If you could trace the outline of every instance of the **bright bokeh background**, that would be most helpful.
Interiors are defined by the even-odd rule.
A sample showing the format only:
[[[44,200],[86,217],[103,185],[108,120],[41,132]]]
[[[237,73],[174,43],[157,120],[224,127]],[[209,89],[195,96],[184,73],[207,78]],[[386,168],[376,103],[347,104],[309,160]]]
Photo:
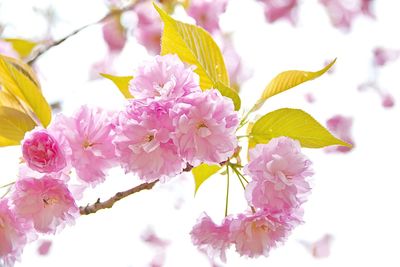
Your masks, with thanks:
[[[254,1],[230,0],[227,12],[221,19],[222,29],[233,32],[235,44],[246,65],[253,71],[253,77],[242,87],[243,106],[250,107],[267,83],[279,72],[290,69],[317,70],[329,59],[338,58],[334,72],[269,100],[261,111],[262,115],[279,107],[302,108],[324,124],[329,117],[338,114],[354,117],[353,135],[357,146],[350,154],[327,154],[320,150],[304,149],[314,163],[313,191],[305,206],[305,224],[296,228],[286,244],[271,252],[270,257],[253,260],[241,258],[232,250],[228,254],[228,266],[399,266],[398,244],[400,236],[400,218],[398,211],[400,179],[396,151],[400,146],[399,105],[389,110],[381,107],[379,97],[371,91],[361,93],[356,89],[359,84],[376,77],[383,88],[400,100],[399,61],[382,68],[378,74],[371,67],[373,47],[400,48],[400,40],[398,33],[400,1],[375,0],[374,8],[377,20],[361,17],[354,21],[351,33],[344,33],[332,27],[325,11],[317,0],[302,0],[299,12],[299,22],[296,28],[284,21],[270,25],[265,22],[262,8]],[[111,209],[78,219],[75,226],[66,228],[56,236],[42,237],[55,240],[48,257],[37,256],[37,242],[27,246],[19,266],[148,266],[156,252],[139,239],[145,229],[151,226],[161,238],[171,240],[166,252],[165,266],[210,266],[207,258],[193,247],[188,234],[200,213],[205,211],[217,221],[224,215],[225,179],[217,176],[207,181],[193,199],[193,179],[187,174],[149,192],[142,192],[119,202]],[[63,111],[69,114],[82,104],[96,105],[116,110],[123,106],[124,100],[110,82],[103,79],[88,81],[90,66],[105,56],[107,50],[101,36],[101,26],[95,24],[47,53],[37,63],[44,94],[50,102],[62,101]],[[32,6],[43,8],[51,4],[55,9],[59,19],[52,32],[57,40],[77,28],[97,20],[106,14],[107,9],[101,0],[42,0],[0,0],[0,22],[10,24],[3,33],[4,37],[37,38],[45,33],[46,21],[32,11]],[[116,168],[111,172],[107,182],[92,190],[80,202],[81,206],[100,198],[104,199],[118,191],[138,184],[137,179]],[[131,36],[115,67],[115,75],[129,75],[142,60],[149,57],[143,48]],[[1,148],[0,153],[0,183],[4,184],[14,179],[19,155],[18,148]],[[300,241],[314,241],[327,233],[334,235],[331,256],[325,259],[314,259]],[[239,212],[246,207],[239,182],[234,181],[231,195],[230,212]],[[317,100],[314,104],[306,103],[304,93],[312,92]],[[126,14],[125,23],[134,23],[134,16]]]

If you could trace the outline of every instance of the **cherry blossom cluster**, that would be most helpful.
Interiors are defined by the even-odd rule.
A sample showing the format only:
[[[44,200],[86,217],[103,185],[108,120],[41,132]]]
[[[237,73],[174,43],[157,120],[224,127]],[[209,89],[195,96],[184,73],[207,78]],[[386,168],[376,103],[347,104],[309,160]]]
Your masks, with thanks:
[[[104,181],[109,169],[119,165],[127,172],[131,172],[146,182],[158,180],[163,181],[180,173],[187,167],[193,167],[202,163],[217,164],[227,161],[233,154],[237,145],[236,131],[239,122],[232,100],[223,96],[215,89],[202,91],[199,86],[199,77],[191,66],[187,66],[175,55],[156,56],[156,57],[140,66],[130,84],[130,92],[136,99],[130,99],[125,109],[117,112],[110,112],[97,108],[82,107],[70,117],[59,113],[46,130],[40,126],[26,134],[22,144],[22,160],[18,179],[13,186],[9,197],[0,201],[0,257],[3,265],[12,266],[21,253],[25,244],[35,239],[36,234],[55,234],[67,224],[72,224],[80,213],[76,203],[86,186],[94,186]],[[72,173],[76,174],[77,179],[72,179]]]
[[[258,144],[254,149],[250,150],[250,163],[244,167],[244,172],[253,179],[245,187],[245,195],[251,210],[240,214],[226,216],[221,225],[216,225],[207,214],[202,215],[191,232],[192,242],[202,250],[206,250],[210,256],[219,256],[222,261],[226,261],[226,251],[231,245],[235,246],[237,252],[241,255],[252,257],[263,255],[267,256],[271,248],[284,241],[290,233],[293,228],[302,222],[302,212],[301,204],[305,202],[310,187],[307,177],[311,176],[312,172],[310,168],[311,162],[302,154],[299,142],[286,137],[280,137],[271,140],[268,144]]]

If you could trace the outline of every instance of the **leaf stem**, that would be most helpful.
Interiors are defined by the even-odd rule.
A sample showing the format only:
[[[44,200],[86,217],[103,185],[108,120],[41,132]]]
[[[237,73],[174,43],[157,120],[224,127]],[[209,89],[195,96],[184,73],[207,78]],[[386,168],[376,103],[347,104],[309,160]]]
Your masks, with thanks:
[[[227,216],[228,212],[229,195],[230,180],[229,169],[229,164],[226,165],[227,178],[227,182],[226,197],[225,213],[225,217]]]

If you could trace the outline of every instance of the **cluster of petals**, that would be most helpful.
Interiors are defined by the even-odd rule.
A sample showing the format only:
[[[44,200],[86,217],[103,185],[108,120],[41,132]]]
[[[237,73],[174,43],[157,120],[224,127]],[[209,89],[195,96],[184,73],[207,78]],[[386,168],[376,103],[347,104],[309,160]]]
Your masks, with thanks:
[[[347,0],[320,0],[320,3],[325,6],[333,26],[345,30],[349,30],[355,17],[360,14],[366,15],[370,17],[374,17],[371,6],[373,1],[367,0],[345,1]]]
[[[191,0],[187,12],[190,17],[194,18],[197,24],[202,27],[209,32],[212,33],[219,30],[219,19],[220,15],[224,13],[226,9],[227,4],[228,0]]]
[[[268,144],[258,144],[254,149],[250,150],[250,162],[245,168],[245,173],[249,175],[253,180],[246,186],[246,197],[249,203],[254,207],[267,210],[274,212],[279,211],[288,211],[296,209],[304,202],[307,194],[310,190],[310,186],[306,178],[312,174],[310,167],[311,163],[305,155],[301,153],[301,148],[298,141],[285,137],[273,138]]]
[[[150,1],[146,1],[137,4],[134,10],[138,18],[138,22],[134,34],[139,44],[143,45],[148,51],[154,54],[159,54],[161,47],[160,43],[161,39],[162,25],[161,20],[152,5]]]
[[[330,147],[325,150],[328,152],[340,152],[344,153],[348,152],[352,150],[354,146],[354,143],[351,132],[352,128],[353,121],[351,117],[347,117],[342,115],[336,115],[327,120],[327,127],[331,132],[344,141],[352,145],[352,147],[340,146]]]
[[[273,23],[281,19],[286,19],[288,20],[294,25],[296,21],[296,13],[298,5],[298,0],[285,0],[281,1],[271,0],[259,0],[263,6],[264,8],[264,14],[266,19],[269,23]]]

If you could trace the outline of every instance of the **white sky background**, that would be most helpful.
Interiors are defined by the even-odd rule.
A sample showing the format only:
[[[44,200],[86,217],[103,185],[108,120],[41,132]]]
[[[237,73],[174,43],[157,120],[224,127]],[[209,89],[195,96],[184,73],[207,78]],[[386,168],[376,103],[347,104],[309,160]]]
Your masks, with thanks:
[[[387,111],[380,106],[380,98],[373,92],[357,92],[357,86],[371,77],[372,48],[379,45],[391,48],[400,48],[400,39],[398,33],[400,1],[375,0],[376,21],[363,17],[357,18],[350,33],[345,34],[331,26],[326,13],[317,0],[303,0],[299,12],[298,28],[294,28],[285,21],[269,25],[265,22],[262,9],[255,1],[230,0],[228,11],[221,21],[223,29],[235,32],[234,39],[239,52],[255,74],[242,89],[243,106],[250,107],[270,79],[283,70],[293,69],[318,70],[327,59],[338,57],[335,72],[270,99],[262,110],[262,114],[280,107],[302,108],[323,124],[332,115],[340,114],[354,117],[353,135],[356,143],[355,151],[346,155],[333,155],[310,149],[303,151],[313,160],[315,173],[312,194],[305,206],[305,224],[297,228],[284,246],[272,251],[270,257],[253,260],[239,258],[233,250],[228,255],[228,266],[400,266],[398,244],[400,236],[400,221],[398,204],[400,200],[399,187],[398,156],[400,129],[398,125],[399,105]],[[193,200],[193,183],[190,177],[184,177],[150,192],[142,192],[119,202],[113,209],[77,219],[75,227],[68,227],[54,237],[54,243],[49,256],[40,258],[36,253],[37,243],[27,246],[19,266],[147,266],[155,253],[138,238],[148,225],[153,226],[157,234],[172,241],[167,250],[165,266],[208,266],[208,260],[192,246],[188,233],[200,213],[205,211],[216,220],[222,219],[225,202],[225,179],[213,178],[206,182]],[[51,51],[38,61],[44,94],[51,101],[62,100],[64,111],[70,113],[82,104],[97,105],[113,109],[120,109],[124,100],[111,83],[105,80],[87,81],[90,65],[106,55],[106,47],[102,40],[100,26],[92,26]],[[81,26],[97,20],[105,14],[106,9],[101,0],[69,0],[49,1],[0,0],[0,22],[10,21],[14,26],[3,33],[8,37],[34,38],[42,33],[44,21],[32,13],[31,5],[45,6],[51,1],[62,20],[53,33],[58,38]],[[119,190],[124,190],[138,183],[137,179],[117,169],[112,171],[107,182],[91,191],[80,204],[92,203],[98,196],[104,199]],[[131,38],[118,61],[115,75],[130,75],[134,68],[147,56],[144,49],[135,43],[135,38]],[[315,260],[298,241],[319,239],[326,232],[335,237],[330,258]],[[0,149],[0,184],[8,182],[15,176],[19,150],[15,148]],[[379,81],[383,88],[394,95],[396,101],[400,100],[398,73],[400,61],[385,67],[380,71]],[[240,212],[245,206],[239,183],[232,179],[231,212]],[[317,102],[309,105],[303,98],[306,92],[313,92]],[[173,207],[182,197],[186,200],[178,211]]]

